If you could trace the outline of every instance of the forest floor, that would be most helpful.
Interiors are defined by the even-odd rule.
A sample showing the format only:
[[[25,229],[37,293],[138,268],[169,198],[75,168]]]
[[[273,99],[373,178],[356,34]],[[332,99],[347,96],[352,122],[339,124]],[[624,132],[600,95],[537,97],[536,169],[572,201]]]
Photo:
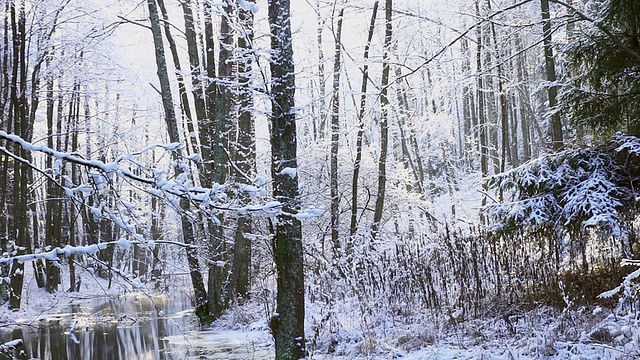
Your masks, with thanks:
[[[640,317],[635,307],[625,311],[594,307],[570,307],[563,309],[540,306],[533,309],[518,311],[511,309],[508,315],[500,315],[498,311],[475,320],[457,321],[448,315],[448,320],[434,321],[433,314],[414,313],[410,316],[397,317],[389,316],[368,329],[359,322],[358,309],[347,309],[336,317],[333,328],[320,330],[309,324],[306,331],[311,359],[406,359],[411,360],[430,359],[640,359]],[[190,337],[174,336],[169,339],[174,345],[191,353],[197,353],[203,348],[215,345],[227,353],[224,358],[265,359],[273,357],[273,343],[268,328],[263,304],[255,301],[233,308],[210,328],[191,332]],[[37,287],[28,270],[26,276],[27,285],[23,309],[16,311],[0,308],[0,327],[34,322],[37,318],[52,318],[72,304],[96,297],[113,297],[126,291],[130,293],[133,289],[126,284],[117,282],[108,290],[105,281],[84,272],[81,293],[59,292],[52,295]],[[310,304],[307,313],[312,314],[321,311]]]
[[[308,325],[306,330],[311,359],[406,359],[410,360],[429,359],[630,359],[640,359],[640,316],[635,310],[623,313],[600,307],[581,307],[557,309],[547,306],[540,306],[534,309],[512,312],[507,316],[488,316],[477,319],[458,322],[447,321],[436,326],[427,316],[416,315],[410,319],[399,319],[387,318],[388,322],[366,330],[360,328],[338,329],[327,335],[314,336],[314,328]],[[234,309],[213,325],[217,331],[267,329],[266,320],[253,318],[260,312],[253,303]]]

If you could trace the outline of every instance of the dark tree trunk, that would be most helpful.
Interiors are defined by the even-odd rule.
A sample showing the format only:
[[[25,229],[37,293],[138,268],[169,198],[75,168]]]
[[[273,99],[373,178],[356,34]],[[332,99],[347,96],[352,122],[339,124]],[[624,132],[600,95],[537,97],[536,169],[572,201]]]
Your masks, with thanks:
[[[484,79],[482,74],[483,70],[482,57],[483,45],[482,34],[483,30],[481,26],[478,26],[476,31],[477,45],[476,60],[477,82],[477,112],[479,131],[481,166],[481,172],[483,177],[487,176],[489,172],[488,156],[489,158],[487,126],[485,110],[484,87]],[[475,4],[476,16],[481,17],[479,0],[475,0]],[[483,195],[482,202],[482,206],[486,205],[487,200],[485,195]]]
[[[233,46],[233,32],[229,19],[233,10],[228,0],[226,0],[222,8],[224,12],[220,18],[220,47],[218,59],[218,73],[215,83],[217,89],[213,111],[210,110],[209,116],[213,121],[208,125],[213,127],[213,143],[207,144],[212,147],[213,172],[210,181],[221,184],[226,183],[229,175],[229,165],[228,152],[230,148],[230,138],[235,126],[232,91],[231,86],[233,70],[232,52],[230,48]],[[210,314],[215,318],[219,317],[228,306],[229,299],[228,266],[219,266],[219,264],[228,264],[230,259],[224,234],[225,223],[224,214],[221,213],[217,215],[220,225],[211,224],[209,228],[211,259],[208,276],[209,304]]]
[[[161,27],[157,8],[155,0],[149,0],[147,1],[155,48],[157,70],[160,86],[163,105],[165,113],[165,120],[169,136],[170,142],[178,142],[180,140],[177,123],[168,74]],[[205,324],[210,322],[210,318],[208,312],[207,297],[204,283],[195,249],[188,247],[186,251],[192,283],[195,294],[195,299],[196,313],[201,322]],[[189,200],[183,197],[180,201],[181,217],[181,222],[184,242],[188,244],[193,244],[195,240],[193,224],[191,220]],[[174,170],[176,176],[180,175],[183,171],[180,164],[182,160],[182,153],[180,149],[176,149],[173,153],[174,161],[175,165]]]
[[[552,33],[550,17],[549,0],[540,0],[543,23],[543,38],[545,62],[546,78],[549,84],[547,85],[548,103],[548,110],[552,112],[551,119],[551,137],[554,151],[560,151],[564,146],[563,140],[562,123],[556,108],[557,102],[557,91],[556,78],[555,61],[552,46]]]
[[[193,11],[190,0],[181,1],[182,10],[183,9],[185,25],[185,33],[187,44],[187,51],[190,65],[192,90],[194,99],[194,105],[198,124],[206,118],[205,94],[201,78],[202,73],[201,64],[197,43],[198,37],[195,28]]]
[[[300,221],[292,215],[299,211],[298,176],[293,177],[281,171],[286,168],[297,169],[297,146],[295,112],[295,73],[293,55],[289,0],[269,0],[268,16],[271,34],[271,59],[270,66],[272,82],[270,95],[272,104],[269,116],[271,127],[271,146],[272,156],[271,175],[274,180],[273,191],[276,200],[282,203],[282,211],[277,217],[275,225],[274,244],[275,261],[277,272],[277,309],[271,323],[275,341],[276,359],[297,360],[305,357],[304,316],[305,318],[302,230]]]
[[[171,26],[166,9],[164,4],[164,0],[157,0],[158,5],[163,19],[164,33],[168,43],[175,70],[176,79],[178,84],[180,104],[185,118],[187,134],[186,140],[190,154],[196,153],[196,147],[194,143],[195,139],[191,134],[195,134],[194,120],[192,116],[190,103],[184,78],[180,61],[177,47],[170,30]]]
[[[25,3],[22,1],[16,15],[16,5],[12,2],[10,11],[13,43],[13,54],[11,94],[9,115],[12,122],[15,133],[27,141],[32,139],[33,124],[28,117],[27,88],[27,71],[25,13]],[[30,226],[28,214],[28,188],[30,176],[30,168],[18,161],[13,162],[13,207],[12,211],[13,219],[11,237],[14,241],[15,246],[14,250],[17,255],[31,252],[31,241]],[[24,264],[14,260],[11,265],[10,278],[9,309],[20,309],[24,274]],[[14,153],[30,162],[30,153],[17,144],[14,148]]]
[[[379,2],[375,0],[373,7],[370,23],[367,41],[364,50],[363,58],[365,62],[362,70],[361,91],[358,116],[358,130],[356,142],[356,157],[354,162],[354,166],[352,180],[351,218],[350,225],[350,235],[352,236],[357,232],[358,224],[358,192],[359,174],[361,165],[362,153],[362,145],[365,125],[364,118],[366,107],[366,94],[368,86],[368,65],[369,51],[375,27],[375,23]]]
[[[386,186],[386,168],[388,147],[389,129],[388,124],[389,102],[388,95],[392,34],[392,0],[385,0],[385,22],[386,26],[384,42],[384,48],[383,63],[381,85],[382,88],[380,96],[381,109],[380,128],[381,133],[380,138],[380,153],[378,163],[378,188],[372,226],[372,234],[376,238],[382,225],[381,223],[385,200]]]
[[[60,202],[61,195],[58,187],[52,182],[47,183],[47,195],[45,225],[45,245],[55,247],[60,246],[61,233],[60,224],[61,211]],[[51,75],[47,80],[46,110],[47,126],[47,146],[52,149],[57,149],[54,140],[59,134],[56,133],[54,127],[54,112],[55,108],[54,93],[54,83]],[[45,285],[48,292],[55,292],[60,281],[60,270],[58,264],[53,262],[46,262],[46,278]],[[53,169],[53,157],[46,157],[46,168]],[[53,174],[54,178],[58,178],[57,174]]]
[[[255,127],[252,115],[253,103],[253,94],[250,87],[252,62],[254,56],[251,52],[253,39],[253,14],[252,10],[239,9],[239,16],[240,24],[244,30],[244,34],[240,34],[237,40],[238,48],[242,55],[239,61],[237,70],[238,92],[237,98],[238,114],[238,135],[234,152],[237,166],[240,172],[239,176],[246,176],[246,181],[251,181],[256,172],[256,156]],[[249,298],[251,256],[252,258],[250,235],[252,231],[252,225],[250,217],[246,215],[239,215],[236,230],[235,237],[232,274],[235,293],[239,298],[244,299]],[[250,201],[248,194],[242,193],[240,200],[245,203]]]

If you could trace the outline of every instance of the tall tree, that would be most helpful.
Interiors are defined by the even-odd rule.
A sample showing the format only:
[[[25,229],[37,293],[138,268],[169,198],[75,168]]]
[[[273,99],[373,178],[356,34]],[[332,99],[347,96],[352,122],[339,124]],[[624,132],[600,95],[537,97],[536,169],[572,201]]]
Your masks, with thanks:
[[[175,70],[176,79],[178,84],[180,105],[184,118],[188,136],[184,137],[188,146],[188,153],[192,154],[196,152],[196,144],[192,143],[197,139],[191,135],[195,133],[194,121],[188,96],[187,88],[183,74],[180,60],[176,43],[171,33],[171,24],[169,20],[167,10],[164,3],[164,0],[156,0],[162,17],[162,22],[164,29],[164,33],[168,44]]]
[[[369,80],[368,69],[368,65],[369,51],[375,28],[375,22],[377,15],[379,1],[376,0],[373,5],[367,40],[364,50],[363,60],[365,62],[362,69],[361,92],[358,113],[358,129],[356,141],[356,155],[354,165],[352,180],[352,197],[351,202],[352,206],[351,210],[350,235],[352,236],[357,232],[358,202],[358,192],[359,174],[361,166],[363,140],[365,124],[364,118],[366,107],[366,94]]]
[[[556,108],[557,102],[557,91],[555,61],[552,46],[552,34],[549,4],[549,0],[540,0],[541,4],[541,10],[543,22],[543,39],[545,62],[545,72],[547,82],[548,108],[551,113],[551,126],[550,126],[553,149],[558,152],[564,145],[562,124],[559,113]]]
[[[316,87],[318,92],[318,120],[313,120],[313,137],[314,141],[325,137],[327,108],[326,107],[326,93],[325,64],[325,60],[323,48],[323,32],[326,20],[321,13],[320,0],[316,0],[316,35],[318,52],[317,67],[317,77],[318,83],[313,87]]]
[[[237,94],[238,132],[237,139],[234,143],[236,162],[239,172],[238,176],[247,176],[249,181],[256,174],[256,157],[255,126],[252,114],[253,106],[253,93],[251,89],[251,71],[253,60],[252,46],[254,34],[253,27],[253,10],[241,7],[238,11],[241,32],[238,37],[237,42],[239,53],[239,62],[237,68],[237,75],[238,89]],[[251,248],[250,234],[252,233],[252,225],[250,217],[245,214],[240,214],[238,218],[235,236],[232,270],[233,282],[233,288],[237,297],[248,299],[250,282]],[[249,201],[249,195],[244,192],[240,195],[242,201]],[[254,0],[248,0],[249,4],[253,4]]]
[[[500,172],[504,172],[507,159],[511,157],[511,151],[509,141],[508,108],[506,92],[504,88],[503,65],[503,60],[499,57],[501,56],[499,46],[495,23],[491,22],[490,24],[493,43],[497,59],[497,66],[498,99],[500,111],[501,143],[501,159],[499,169]],[[487,0],[487,7],[490,12],[492,11],[491,0]]]
[[[570,74],[576,74],[571,80],[571,86],[564,89],[562,97],[563,109],[574,122],[591,126],[607,134],[620,130],[630,135],[640,136],[640,109],[637,105],[640,101],[640,76],[637,75],[640,70],[640,8],[635,0],[610,0],[604,2],[593,14],[571,7],[575,17],[587,21],[579,32],[575,31],[573,40],[568,48]]]
[[[392,38],[392,0],[385,0],[385,27],[384,48],[381,87],[380,100],[381,107],[380,130],[380,152],[378,162],[378,191],[375,206],[372,227],[372,232],[375,237],[380,229],[385,200],[386,188],[386,181],[387,173],[386,168],[388,147],[389,135],[388,116],[390,103],[389,102],[388,93],[390,69]]]
[[[331,125],[331,144],[330,167],[331,224],[331,235],[334,253],[340,248],[339,233],[339,221],[340,211],[339,207],[340,201],[340,195],[338,191],[338,156],[340,129],[340,88],[341,62],[342,45],[341,40],[342,27],[344,11],[344,7],[342,7],[339,13],[335,34],[335,51],[333,73],[332,104]]]
[[[206,119],[205,93],[203,88],[201,62],[198,46],[198,36],[195,25],[193,9],[192,10],[191,0],[185,0],[180,3],[183,10],[185,25],[185,34],[187,45],[187,52],[190,66],[192,90],[197,123],[200,124]]]
[[[60,246],[60,241],[62,237],[60,223],[62,210],[60,189],[52,182],[48,182],[46,194],[49,199],[46,204],[45,244],[53,247]],[[53,74],[49,74],[46,83],[46,108],[47,130],[47,146],[52,149],[55,149],[54,140],[56,136],[54,125],[55,106],[54,91],[54,81]],[[47,276],[46,283],[47,291],[52,292],[56,291],[60,281],[60,268],[57,263],[51,262],[46,263],[47,268],[46,272]],[[53,169],[53,157],[47,157],[46,162],[46,168]],[[54,177],[59,177],[61,174],[53,174]]]
[[[485,87],[483,71],[482,52],[483,54],[483,31],[485,31],[484,27],[478,25],[476,28],[476,35],[477,45],[476,52],[477,90],[477,119],[479,134],[479,143],[481,162],[481,173],[484,178],[489,174],[488,162],[489,152],[488,133],[485,110]],[[475,5],[476,17],[481,18],[480,4],[479,0],[475,0]],[[487,197],[483,195],[482,202],[482,206],[486,205]]]
[[[297,360],[305,357],[304,314],[304,286],[302,229],[300,221],[294,216],[300,209],[297,170],[297,146],[295,104],[295,70],[293,57],[290,4],[290,0],[268,0],[268,14],[271,36],[271,53],[270,70],[272,79],[270,92],[271,104],[269,119],[271,126],[271,150],[272,154],[271,173],[273,180],[273,191],[275,199],[282,204],[282,210],[277,216],[274,227],[274,250],[277,273],[277,309],[271,323],[275,341],[276,359]]]
[[[12,71],[10,89],[9,120],[13,125],[14,132],[28,141],[32,139],[33,123],[28,119],[27,82],[27,48],[26,28],[25,1],[22,0],[16,10],[16,4],[12,1],[10,5],[10,11],[12,42],[12,62],[11,67]],[[25,251],[29,254],[31,247],[28,213],[28,191],[29,167],[25,166],[20,161],[14,160],[13,165],[12,207],[13,220],[10,235],[14,245],[9,253],[18,254]],[[15,260],[11,263],[10,276],[9,308],[14,309],[20,308],[24,275],[24,264]],[[31,155],[19,145],[15,145],[14,153],[21,158],[29,160]]]
[[[166,124],[169,136],[169,140],[173,143],[180,142],[180,139],[168,72],[158,9],[155,0],[148,0],[147,2],[155,50],[156,63]],[[192,283],[195,294],[196,313],[203,323],[209,322],[207,296],[203,279],[195,249],[188,247],[186,251]],[[184,242],[188,244],[193,244],[195,240],[195,235],[193,225],[193,217],[190,213],[190,206],[189,201],[186,197],[182,197],[179,201],[182,233]],[[184,172],[181,162],[183,158],[181,149],[177,148],[173,153],[175,175],[178,176]]]
[[[230,137],[236,126],[234,117],[233,100],[231,85],[233,72],[232,49],[234,42],[234,38],[230,20],[233,10],[230,0],[225,0],[221,6],[220,29],[220,42],[218,58],[218,73],[215,79],[210,79],[216,88],[213,106],[209,111],[210,122],[208,126],[213,126],[213,142],[206,145],[211,147],[211,159],[213,166],[212,177],[208,181],[223,184],[227,181],[229,174],[229,161],[228,154],[230,147]],[[218,264],[228,264],[229,256],[224,231],[224,226],[215,225],[209,227],[210,245],[212,254],[212,261],[209,267],[208,287],[209,293],[209,307],[211,315],[215,318],[219,317],[228,304],[228,284],[227,279],[228,269]],[[224,214],[218,214],[218,221],[224,225]]]

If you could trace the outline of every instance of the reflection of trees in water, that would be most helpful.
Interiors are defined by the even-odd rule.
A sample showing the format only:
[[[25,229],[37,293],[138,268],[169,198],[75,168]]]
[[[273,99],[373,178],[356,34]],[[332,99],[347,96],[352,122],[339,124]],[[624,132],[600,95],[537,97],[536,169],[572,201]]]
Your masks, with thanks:
[[[46,360],[94,359],[99,360],[135,359],[169,359],[180,358],[186,349],[174,349],[178,356],[173,356],[171,346],[165,338],[170,336],[181,335],[183,331],[193,330],[197,322],[190,315],[172,318],[157,317],[157,310],[169,315],[191,308],[190,298],[185,293],[175,293],[172,298],[154,297],[153,301],[145,296],[129,295],[87,304],[84,308],[75,306],[71,308],[73,314],[63,319],[58,318],[43,320],[0,334],[0,341],[4,342],[19,338],[24,339],[24,357],[20,357],[16,350],[16,358],[36,358]]]

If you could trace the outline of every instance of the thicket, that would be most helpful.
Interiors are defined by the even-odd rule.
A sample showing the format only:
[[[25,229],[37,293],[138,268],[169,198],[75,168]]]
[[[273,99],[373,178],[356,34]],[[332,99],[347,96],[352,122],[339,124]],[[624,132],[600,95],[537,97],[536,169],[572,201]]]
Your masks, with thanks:
[[[320,249],[308,246],[307,259],[309,300],[318,306],[320,313],[310,315],[315,331],[314,341],[331,338],[353,320],[345,319],[346,309],[356,309],[364,328],[384,328],[389,321],[418,322],[428,318],[433,326],[450,326],[469,319],[491,317],[507,319],[511,316],[545,305],[561,310],[578,306],[632,306],[637,296],[633,278],[638,276],[634,261],[639,251],[637,216],[638,180],[640,173],[640,138],[618,136],[608,144],[547,155],[504,173],[488,178],[488,189],[494,193],[496,202],[483,208],[485,224],[456,229],[444,224],[431,236],[419,236],[405,229],[376,240],[366,236],[356,238],[348,251],[332,256],[325,255]],[[336,348],[337,343],[317,343],[318,347]]]

